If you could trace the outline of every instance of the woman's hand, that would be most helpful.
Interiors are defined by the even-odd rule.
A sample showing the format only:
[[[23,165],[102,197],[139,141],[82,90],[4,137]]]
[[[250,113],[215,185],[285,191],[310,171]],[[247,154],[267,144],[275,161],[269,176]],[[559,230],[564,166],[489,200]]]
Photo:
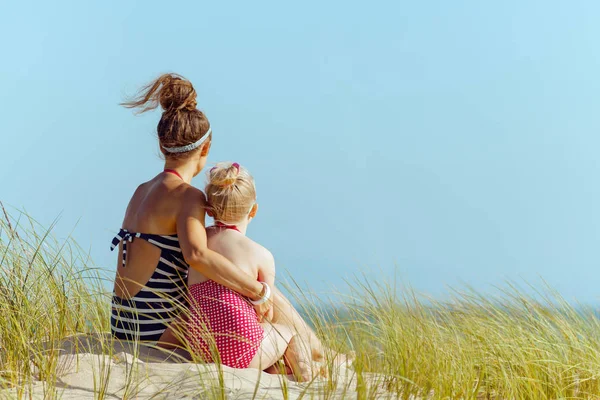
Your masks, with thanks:
[[[261,304],[255,305],[253,305],[254,308],[257,314],[260,323],[266,320],[266,321],[270,322],[272,320],[273,316],[273,301],[272,296],[269,300]]]

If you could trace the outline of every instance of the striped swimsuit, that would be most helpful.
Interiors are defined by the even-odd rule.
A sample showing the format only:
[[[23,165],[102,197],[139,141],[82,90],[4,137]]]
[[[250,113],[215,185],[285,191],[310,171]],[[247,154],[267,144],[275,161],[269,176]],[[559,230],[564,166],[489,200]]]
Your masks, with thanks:
[[[122,266],[125,267],[127,247],[127,242],[132,242],[134,238],[141,238],[161,249],[159,261],[154,272],[146,284],[136,295],[128,299],[123,299],[113,294],[111,320],[111,332],[114,337],[123,340],[157,342],[168,327],[170,323],[174,321],[178,313],[186,307],[187,279],[189,266],[183,259],[177,235],[161,235],[136,233],[121,229],[119,233],[112,241],[111,252],[122,242]]]

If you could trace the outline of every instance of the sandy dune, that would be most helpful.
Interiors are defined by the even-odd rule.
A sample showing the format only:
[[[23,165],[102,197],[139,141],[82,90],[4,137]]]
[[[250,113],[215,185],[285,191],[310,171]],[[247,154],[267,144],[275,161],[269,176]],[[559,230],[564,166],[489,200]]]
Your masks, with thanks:
[[[52,398],[52,391],[56,397],[66,399],[88,399],[103,398],[98,394],[102,391],[107,399],[206,399],[217,398],[240,399],[284,399],[287,391],[287,399],[308,398],[349,399],[358,398],[356,374],[351,368],[342,367],[334,371],[330,380],[318,379],[310,383],[296,383],[290,376],[272,375],[252,369],[234,369],[222,366],[222,375],[215,364],[197,364],[189,362],[180,355],[145,347],[138,348],[110,340],[108,335],[80,335],[69,339],[53,347],[60,350],[56,378],[50,380],[55,386],[37,380],[26,391],[24,398]],[[374,387],[381,381],[381,377],[374,374],[362,374],[368,385]],[[0,392],[3,398],[15,398],[18,392],[15,388]],[[392,398],[388,394],[378,391],[378,398]]]

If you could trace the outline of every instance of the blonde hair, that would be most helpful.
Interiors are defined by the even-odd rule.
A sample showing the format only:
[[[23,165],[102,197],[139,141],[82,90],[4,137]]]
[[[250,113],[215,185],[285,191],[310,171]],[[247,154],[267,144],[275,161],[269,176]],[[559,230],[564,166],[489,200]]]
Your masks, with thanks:
[[[256,200],[256,190],[253,178],[248,171],[237,163],[225,162],[219,163],[208,172],[208,182],[205,188],[209,209],[212,213],[215,220],[223,223],[232,224],[239,222],[246,218]]]

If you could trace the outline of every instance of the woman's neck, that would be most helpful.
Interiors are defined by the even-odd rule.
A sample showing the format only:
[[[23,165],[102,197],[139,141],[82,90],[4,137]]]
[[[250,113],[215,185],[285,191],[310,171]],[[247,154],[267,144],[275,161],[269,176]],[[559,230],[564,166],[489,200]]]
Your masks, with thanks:
[[[197,175],[200,171],[199,167],[197,162],[190,162],[190,160],[166,160],[165,162],[164,169],[170,169],[176,171],[186,183],[190,184],[193,177]]]

